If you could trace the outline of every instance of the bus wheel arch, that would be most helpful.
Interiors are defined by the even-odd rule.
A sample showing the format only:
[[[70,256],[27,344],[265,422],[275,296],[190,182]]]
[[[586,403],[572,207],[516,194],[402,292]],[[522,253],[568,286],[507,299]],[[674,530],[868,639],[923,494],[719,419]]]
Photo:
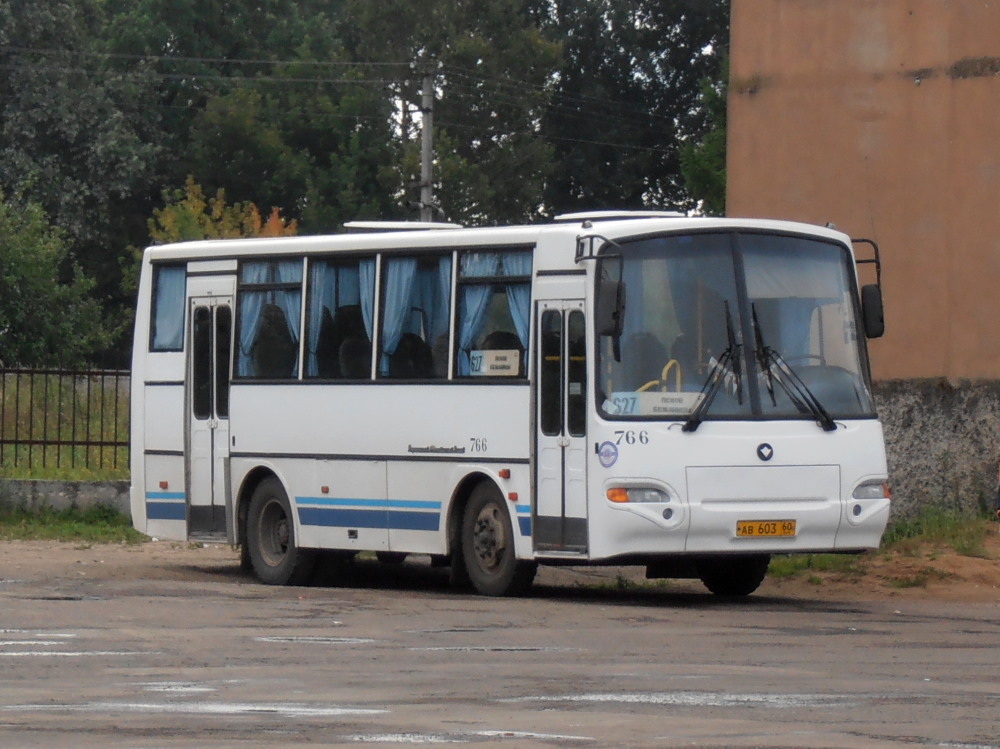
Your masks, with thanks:
[[[455,489],[450,502],[446,522],[447,543],[446,553],[450,566],[450,584],[456,587],[467,588],[471,584],[463,558],[461,533],[465,509],[474,490],[480,483],[493,481],[483,473],[476,472],[465,476]]]
[[[246,563],[263,583],[274,585],[299,585],[305,583],[312,571],[315,560],[314,552],[297,546],[292,505],[283,484],[274,473],[261,468],[246,479],[241,491],[237,517],[241,519],[241,565]]]
[[[538,567],[534,561],[517,559],[515,548],[514,519],[500,489],[492,480],[485,478],[474,484],[462,506],[458,545],[451,555],[460,559],[464,573],[476,591],[483,595],[496,596],[521,595],[529,588]]]

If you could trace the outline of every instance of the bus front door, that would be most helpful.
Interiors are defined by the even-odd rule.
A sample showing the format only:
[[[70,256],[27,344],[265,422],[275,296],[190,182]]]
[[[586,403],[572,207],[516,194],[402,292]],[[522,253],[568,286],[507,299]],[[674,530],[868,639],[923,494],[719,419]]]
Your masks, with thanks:
[[[191,340],[188,379],[188,433],[187,437],[188,509],[188,532],[190,536],[205,535],[217,536],[226,532],[229,441],[229,389],[232,353],[233,327],[232,296],[207,297],[190,297],[189,305]]]
[[[587,459],[586,416],[587,372],[585,320],[582,301],[538,302],[539,355],[537,359],[536,498],[532,532],[535,549],[539,551],[556,551],[585,554],[588,548],[586,485],[586,463]]]

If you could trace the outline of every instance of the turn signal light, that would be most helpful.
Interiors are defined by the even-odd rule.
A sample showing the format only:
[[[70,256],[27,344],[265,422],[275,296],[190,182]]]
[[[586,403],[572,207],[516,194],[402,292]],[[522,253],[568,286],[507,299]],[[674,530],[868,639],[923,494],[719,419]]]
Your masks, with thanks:
[[[620,488],[611,488],[607,490],[607,497],[611,502],[620,503],[627,503],[629,500],[627,489],[618,487]]]
[[[671,501],[670,495],[660,489],[647,487],[631,487],[627,488],[619,487],[615,487],[607,490],[606,494],[609,501],[616,503],[667,503]]]

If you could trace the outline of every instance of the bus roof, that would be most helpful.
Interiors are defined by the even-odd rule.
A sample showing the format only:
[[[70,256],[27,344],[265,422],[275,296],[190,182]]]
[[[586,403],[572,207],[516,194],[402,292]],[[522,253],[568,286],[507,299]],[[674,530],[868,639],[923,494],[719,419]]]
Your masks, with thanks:
[[[412,251],[422,249],[460,249],[480,246],[493,248],[534,246],[543,237],[556,240],[561,236],[574,245],[577,237],[595,236],[615,240],[659,233],[677,233],[712,230],[742,230],[807,234],[849,244],[850,238],[835,229],[805,223],[767,219],[693,217],[669,212],[645,211],[639,212],[594,211],[559,215],[553,223],[509,226],[462,227],[453,224],[425,226],[406,222],[358,222],[343,233],[275,238],[253,238],[202,240],[150,246],[145,252],[150,260],[171,260],[334,252]]]

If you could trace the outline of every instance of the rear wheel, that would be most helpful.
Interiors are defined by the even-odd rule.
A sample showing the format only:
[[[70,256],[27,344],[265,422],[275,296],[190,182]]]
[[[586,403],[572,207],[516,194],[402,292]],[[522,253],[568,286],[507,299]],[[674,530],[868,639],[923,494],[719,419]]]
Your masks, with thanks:
[[[696,565],[697,573],[705,586],[714,594],[722,596],[745,596],[754,592],[762,582],[766,575],[770,559],[770,554],[756,554],[756,555],[711,557],[697,560]]]
[[[274,585],[299,585],[305,582],[312,571],[315,559],[314,552],[296,547],[293,517],[287,496],[280,482],[273,476],[259,483],[251,498],[247,521],[247,549],[254,572],[263,583]]]
[[[534,578],[537,567],[536,563],[516,559],[514,548],[514,536],[510,517],[499,490],[491,482],[483,482],[473,490],[463,516],[461,539],[461,548],[464,570],[475,590],[483,595],[500,596],[521,594],[529,587]]]

